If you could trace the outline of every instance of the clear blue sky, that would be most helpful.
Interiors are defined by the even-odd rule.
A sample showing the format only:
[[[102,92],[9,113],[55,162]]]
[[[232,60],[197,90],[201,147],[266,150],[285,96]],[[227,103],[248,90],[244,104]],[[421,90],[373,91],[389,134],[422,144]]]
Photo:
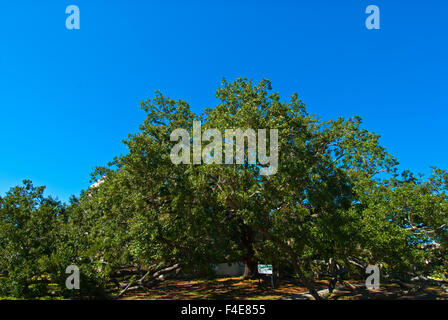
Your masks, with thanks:
[[[121,141],[130,132],[135,132],[145,116],[138,103],[149,97],[158,89],[168,96],[188,101],[196,113],[216,103],[215,92],[223,77],[230,80],[243,75],[257,81],[264,77],[272,80],[274,89],[285,99],[297,91],[310,111],[326,119],[359,115],[364,119],[364,127],[382,135],[382,142],[401,162],[400,168],[428,174],[430,165],[448,168],[447,118],[448,84],[448,1],[356,0],[271,1],[251,0],[227,1],[55,0],[2,0],[0,4],[0,106],[1,110],[0,195],[26,178],[47,187],[47,193],[64,200],[89,186],[89,174],[95,166],[104,165],[115,156],[125,151]],[[381,30],[366,30],[364,9],[370,4],[376,4],[381,10]],[[65,8],[72,4],[78,5],[81,12],[81,29],[69,31],[65,26]]]

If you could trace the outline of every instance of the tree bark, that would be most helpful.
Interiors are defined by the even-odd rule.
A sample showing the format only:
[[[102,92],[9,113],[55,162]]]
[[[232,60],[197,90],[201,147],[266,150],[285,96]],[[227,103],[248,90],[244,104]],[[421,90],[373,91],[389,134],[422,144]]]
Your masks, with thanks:
[[[249,227],[244,224],[241,228],[241,237],[242,244],[246,252],[245,256],[243,258],[245,264],[245,268],[244,273],[242,277],[243,280],[253,279],[257,279],[259,275],[258,272],[258,263],[255,257],[254,242],[254,231]]]
[[[243,280],[253,279],[257,279],[259,275],[258,274],[258,265],[256,260],[255,260],[253,255],[251,256],[246,256],[245,259],[245,266],[244,273],[242,277]]]
[[[180,272],[181,268],[179,264],[175,264],[175,265],[164,268],[150,275],[155,270],[150,270],[146,272],[144,276],[140,279],[132,282],[125,286],[125,288],[119,293],[117,297],[121,297],[126,293],[130,291],[136,290],[140,290],[144,288],[149,288],[153,284],[157,282],[164,281],[168,275],[176,275]]]

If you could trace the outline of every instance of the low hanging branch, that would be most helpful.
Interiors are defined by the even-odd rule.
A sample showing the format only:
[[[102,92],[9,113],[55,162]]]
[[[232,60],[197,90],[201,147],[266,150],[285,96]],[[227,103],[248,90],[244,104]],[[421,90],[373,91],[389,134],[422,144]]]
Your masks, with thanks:
[[[144,276],[138,280],[132,282],[125,286],[125,288],[118,294],[118,298],[122,296],[126,293],[130,291],[139,290],[151,287],[154,283],[158,282],[163,281],[172,275],[176,275],[180,272],[181,268],[180,264],[176,264],[171,266],[164,268],[158,271],[154,272],[154,270],[150,270],[146,272]],[[151,275],[152,271],[154,273]]]
[[[335,259],[330,259],[330,264],[329,266],[330,270],[330,274],[329,274],[332,279],[329,282],[328,289],[330,294],[331,293],[332,293],[336,287],[337,282],[339,282],[350,290],[352,291],[356,289],[353,285],[343,280],[343,276],[349,272],[349,269],[340,265],[340,264],[335,261]]]

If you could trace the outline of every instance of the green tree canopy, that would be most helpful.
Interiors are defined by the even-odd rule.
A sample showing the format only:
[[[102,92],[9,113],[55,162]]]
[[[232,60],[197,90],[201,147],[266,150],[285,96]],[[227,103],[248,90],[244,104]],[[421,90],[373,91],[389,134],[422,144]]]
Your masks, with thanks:
[[[257,263],[268,263],[285,272],[292,271],[316,298],[320,298],[314,287],[315,277],[328,277],[332,286],[346,274],[364,277],[366,265],[380,265],[386,278],[442,274],[447,272],[448,218],[448,173],[435,167],[429,178],[417,177],[407,171],[398,175],[398,162],[379,142],[380,136],[363,129],[359,117],[326,121],[308,113],[303,103],[295,93],[285,101],[271,89],[271,81],[263,80],[256,84],[242,77],[230,83],[224,81],[216,93],[219,103],[198,115],[191,112],[188,102],[168,98],[157,92],[154,98],[140,103],[147,116],[137,132],[124,141],[129,151],[93,172],[92,177],[97,183],[67,205],[43,196],[43,187],[36,188],[28,181],[10,191],[0,202],[0,277],[2,293],[17,296],[41,295],[49,291],[48,283],[56,283],[62,295],[83,297],[102,296],[118,289],[122,292],[151,285],[169,274],[212,275],[214,263],[242,261],[246,264],[244,278],[257,277]],[[244,134],[266,130],[265,140],[258,140],[257,152],[244,147],[243,160],[237,163],[237,154],[227,155],[228,138],[210,148],[220,135],[204,136],[211,128],[223,133],[227,130],[240,130]],[[205,156],[214,159],[219,154],[234,164],[190,161],[174,165],[171,152],[180,144],[169,137],[178,129],[186,130],[188,148],[180,148],[180,155],[195,160],[195,121],[199,121],[202,138],[199,145]],[[65,268],[72,264],[79,266],[85,287],[75,294],[64,289]],[[266,159],[278,155],[278,165],[266,174]],[[138,275],[132,275],[124,286],[116,278],[132,270],[138,270]],[[264,146],[269,152],[259,157]],[[259,156],[253,163],[254,152]]]

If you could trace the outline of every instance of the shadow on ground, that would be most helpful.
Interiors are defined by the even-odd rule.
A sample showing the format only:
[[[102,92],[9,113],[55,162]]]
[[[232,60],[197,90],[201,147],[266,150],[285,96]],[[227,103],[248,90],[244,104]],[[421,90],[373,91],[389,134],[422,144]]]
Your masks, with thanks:
[[[229,299],[246,300],[277,300],[297,296],[307,292],[309,290],[292,280],[281,280],[275,290],[271,287],[269,281],[264,282],[256,280],[242,280],[236,276],[231,278],[221,278],[213,280],[178,280],[180,279],[167,280],[147,290],[139,292],[133,292],[125,295],[122,299],[131,300],[225,300]],[[400,290],[399,286],[392,284],[383,284],[379,290],[367,290],[360,282],[351,282],[358,287],[355,291],[344,289],[336,291],[331,295],[330,300],[431,300],[448,299],[448,294],[436,286],[427,287],[417,292],[405,294]],[[315,283],[317,290],[326,289],[328,281],[319,281]]]
[[[233,278],[222,278],[215,280],[194,280],[190,281],[168,280],[144,292],[134,293],[125,296],[124,299],[173,299],[177,300],[190,299],[209,299],[213,300],[232,299],[254,299],[275,300],[287,296],[307,292],[306,288],[299,286],[296,282],[290,281],[282,280],[274,290],[268,282],[253,280],[243,280],[235,277]],[[318,286],[325,287],[327,283],[323,282]]]

